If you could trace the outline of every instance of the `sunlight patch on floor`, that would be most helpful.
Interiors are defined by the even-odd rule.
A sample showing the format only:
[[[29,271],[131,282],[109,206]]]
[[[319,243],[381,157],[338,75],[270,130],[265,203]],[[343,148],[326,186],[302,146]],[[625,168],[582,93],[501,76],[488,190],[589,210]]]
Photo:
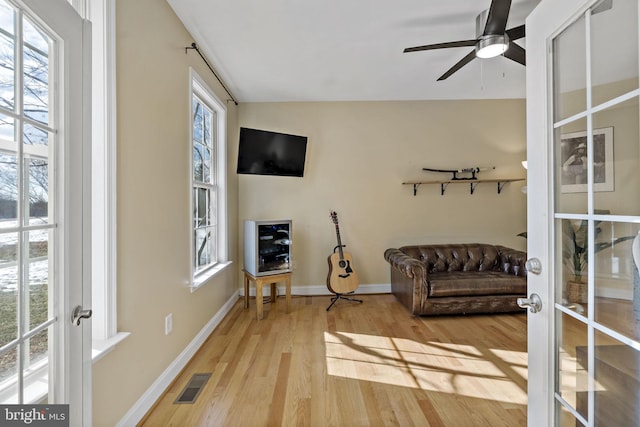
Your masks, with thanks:
[[[421,343],[409,339],[340,332],[325,332],[327,370],[330,375],[361,380],[378,382],[392,385],[493,400],[517,404],[527,404],[527,391],[511,380],[503,370],[507,369],[526,378],[527,364],[527,352],[516,352],[496,349],[482,350],[470,345],[437,342]]]

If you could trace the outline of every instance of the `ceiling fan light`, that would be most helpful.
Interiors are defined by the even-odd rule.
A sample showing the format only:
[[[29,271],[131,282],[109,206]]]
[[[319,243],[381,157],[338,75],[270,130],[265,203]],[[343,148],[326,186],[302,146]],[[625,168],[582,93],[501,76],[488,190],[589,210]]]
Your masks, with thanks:
[[[489,36],[486,36],[480,39],[476,45],[476,56],[480,58],[490,58],[501,55],[508,49],[509,43],[508,38],[504,35],[493,35]]]

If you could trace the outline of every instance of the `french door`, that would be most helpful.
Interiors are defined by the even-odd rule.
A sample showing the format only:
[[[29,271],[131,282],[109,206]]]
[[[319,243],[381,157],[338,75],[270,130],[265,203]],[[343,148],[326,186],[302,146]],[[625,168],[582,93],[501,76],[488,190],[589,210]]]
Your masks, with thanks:
[[[640,148],[638,34],[638,0],[543,0],[527,19],[527,128],[529,257],[540,259],[540,271],[529,273],[529,292],[540,294],[543,308],[539,313],[529,313],[529,426],[637,426],[640,419],[640,200]]]
[[[90,27],[65,0],[0,0],[0,404],[69,403],[71,425],[90,425],[90,323],[71,319],[75,307],[88,307],[90,303],[89,175],[89,63]],[[90,311],[81,311],[87,318]]]

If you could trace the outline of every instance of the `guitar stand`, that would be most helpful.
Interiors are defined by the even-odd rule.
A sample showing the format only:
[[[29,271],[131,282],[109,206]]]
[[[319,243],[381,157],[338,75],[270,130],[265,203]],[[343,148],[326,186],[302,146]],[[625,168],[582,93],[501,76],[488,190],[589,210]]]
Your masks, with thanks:
[[[355,302],[363,303],[363,300],[352,298],[346,297],[344,296],[345,294],[336,293],[334,297],[331,298],[331,304],[327,307],[326,311],[329,311],[332,306],[340,299],[342,299]],[[345,295],[350,295],[354,293],[352,292]]]

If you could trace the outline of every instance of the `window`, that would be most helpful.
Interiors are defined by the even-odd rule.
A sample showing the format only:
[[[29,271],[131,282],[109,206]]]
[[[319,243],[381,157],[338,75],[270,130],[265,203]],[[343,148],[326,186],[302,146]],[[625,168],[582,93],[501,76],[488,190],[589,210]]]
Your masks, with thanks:
[[[191,199],[192,225],[191,229],[192,271],[193,287],[198,287],[207,279],[227,265],[226,234],[226,194],[225,190],[226,178],[226,138],[226,110],[224,106],[207,87],[198,75],[191,69]]]

